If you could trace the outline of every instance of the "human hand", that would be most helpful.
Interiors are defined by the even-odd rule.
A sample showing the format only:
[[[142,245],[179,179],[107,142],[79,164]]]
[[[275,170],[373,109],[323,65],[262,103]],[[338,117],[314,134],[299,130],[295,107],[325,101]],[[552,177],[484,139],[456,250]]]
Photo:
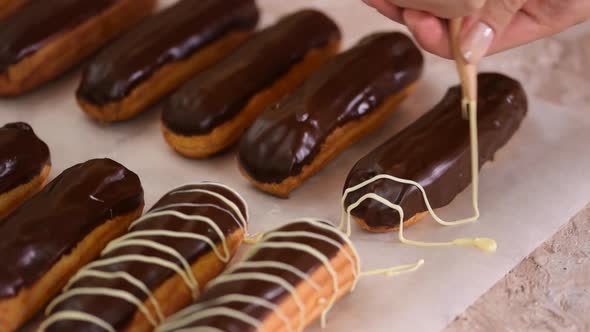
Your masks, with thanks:
[[[425,50],[443,57],[451,58],[447,18],[465,17],[462,38],[461,50],[465,59],[472,63],[478,63],[484,56],[515,47],[559,32],[590,18],[590,0],[429,0],[362,0],[384,15],[408,27],[418,42]]]

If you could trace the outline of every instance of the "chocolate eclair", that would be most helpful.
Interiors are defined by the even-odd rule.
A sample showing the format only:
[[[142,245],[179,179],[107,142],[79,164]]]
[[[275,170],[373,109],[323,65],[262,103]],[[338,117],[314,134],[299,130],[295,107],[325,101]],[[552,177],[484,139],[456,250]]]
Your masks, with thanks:
[[[113,38],[125,31],[151,13],[157,0],[43,0],[33,1],[0,22],[0,96],[12,96],[24,93],[56,77],[77,64]]]
[[[260,32],[225,59],[197,76],[186,84],[165,103],[162,120],[164,136],[171,147],[185,156],[202,158],[226,149],[237,141],[243,132],[265,108],[273,104],[300,85],[302,81],[338,51],[341,36],[338,26],[329,18],[320,12],[312,10],[304,10],[284,17],[272,26]]]
[[[144,21],[136,28],[101,51],[97,56],[83,71],[83,77],[77,92],[78,103],[89,115],[101,122],[111,122],[129,119],[142,111],[201,71],[218,61],[249,37],[258,22],[259,14],[254,0],[182,0],[173,6]]]
[[[461,115],[462,94],[459,86],[450,89],[441,102],[411,125],[371,152],[357,163],[350,172],[345,184],[345,189],[354,187],[379,175],[384,174],[416,182],[422,186],[433,210],[447,205],[471,183],[469,124]],[[519,127],[527,111],[527,100],[525,92],[518,82],[504,75],[492,73],[479,74],[478,120],[480,169],[487,161],[492,160],[496,152],[507,143]],[[385,179],[379,179],[348,194],[344,203],[348,207],[367,193],[373,193],[401,207],[404,213],[404,225],[413,224],[426,214],[427,208],[419,188],[415,186]],[[352,215],[360,226],[369,231],[376,232],[385,232],[399,229],[400,217],[398,212],[389,208],[374,200],[366,200],[352,211]]]
[[[143,208],[143,191],[138,176],[119,164],[109,159],[95,159],[69,168],[48,184],[45,188],[0,222],[0,305],[0,332],[13,331],[39,310],[64,286],[67,281],[78,269],[98,256],[107,243],[124,232],[132,221],[141,215]]]
[[[20,122],[7,124],[0,128],[0,219],[3,218],[42,188],[46,182],[50,172],[51,166],[50,154],[48,146],[41,140],[36,135],[31,127],[25,123]]]
[[[321,315],[325,315],[336,302],[350,291],[358,280],[360,273],[360,262],[356,251],[346,235],[330,224],[310,219],[306,219],[288,224],[272,232],[265,234],[261,241],[248,252],[245,259],[228,270],[209,284],[197,302],[176,314],[158,328],[155,332],[188,331],[293,332],[302,330]]]
[[[239,162],[242,173],[259,189],[280,197],[288,197],[289,193],[322,168],[345,148],[377,127],[413,89],[422,71],[423,57],[413,42],[406,36],[400,33],[377,33],[363,39],[352,49],[337,56],[308,78],[301,87],[262,114],[246,132],[240,143]]]
[[[40,327],[40,331],[151,331],[167,317],[194,301],[202,288],[213,278],[220,274],[231,259],[244,238],[247,229],[248,215],[246,203],[239,194],[224,185],[212,183],[201,183],[192,185],[185,185],[170,192],[160,199],[147,214],[132,223],[127,234],[109,243],[99,259],[82,268],[68,283],[63,293],[52,301],[46,309],[46,318]]]
[[[25,5],[31,1],[32,0],[3,0],[0,4],[0,20],[11,15]]]

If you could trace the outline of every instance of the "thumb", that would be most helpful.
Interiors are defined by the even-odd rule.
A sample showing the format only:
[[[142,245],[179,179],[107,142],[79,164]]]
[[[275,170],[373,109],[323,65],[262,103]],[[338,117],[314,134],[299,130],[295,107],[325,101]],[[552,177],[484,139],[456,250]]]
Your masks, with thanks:
[[[528,0],[488,0],[483,8],[472,17],[472,23],[469,28],[463,36],[461,44],[461,51],[466,61],[473,64],[477,64],[488,52],[495,38],[501,35],[512,21],[514,17]]]

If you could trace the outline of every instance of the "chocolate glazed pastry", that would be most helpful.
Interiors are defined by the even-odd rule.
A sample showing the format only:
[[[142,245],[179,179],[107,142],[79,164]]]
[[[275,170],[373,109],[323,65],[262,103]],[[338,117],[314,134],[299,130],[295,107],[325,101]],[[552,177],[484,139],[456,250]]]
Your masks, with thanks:
[[[347,237],[332,225],[318,221],[308,219],[292,223],[266,234],[258,244],[246,255],[246,259],[232,267],[209,284],[197,302],[174,316],[158,328],[155,332],[194,331],[287,332],[301,331],[318,317],[325,314],[338,300],[352,289],[359,277],[360,262],[355,250]]]
[[[273,107],[266,110],[246,132],[240,143],[239,160],[242,173],[259,189],[280,197],[288,197],[289,193],[322,168],[348,146],[377,127],[413,89],[422,71],[423,59],[421,53],[408,37],[399,33],[379,33],[364,38],[357,46],[333,59],[310,77],[300,88]]]
[[[4,19],[4,18],[9,16],[25,5],[31,1],[32,0],[3,0],[0,4],[0,20]]]
[[[415,181],[423,186],[432,208],[436,209],[447,205],[471,183],[470,156],[469,122],[463,119],[460,113],[462,96],[460,87],[453,87],[447,93],[441,102],[414,123],[360,160],[352,169],[344,186],[348,189],[380,174],[387,174],[400,178]],[[488,73],[479,75],[478,124],[479,137],[480,167],[488,161],[492,160],[496,151],[506,144],[519,127],[527,111],[527,99],[522,86],[516,81],[500,74]],[[387,180],[378,180],[348,195],[344,206],[349,206],[367,193],[374,193],[402,207],[405,216],[404,225],[410,225],[418,221],[427,211],[423,198],[419,190],[414,186]],[[399,213],[375,201],[371,200],[364,202],[352,212],[353,217],[364,229],[374,232],[385,232],[399,229]]]
[[[121,121],[133,117],[198,73],[218,61],[249,37],[258,22],[259,14],[254,0],[184,0],[146,20],[135,29],[105,48],[84,70],[83,77],[77,92],[78,103],[89,115],[101,122]]]
[[[82,266],[95,258],[109,241],[123,233],[130,223],[141,214],[143,207],[143,192],[138,176],[121,165],[109,159],[95,159],[69,168],[50,183],[39,193],[29,200],[0,223],[0,306],[0,332],[13,331],[28,319],[62,288],[70,277]]]
[[[44,0],[32,2],[4,20],[0,22],[0,96],[12,96],[24,93],[54,78],[80,62],[110,40],[126,30],[151,13],[156,0]]]
[[[262,31],[225,59],[199,75],[170,97],[164,107],[162,120],[164,136],[171,147],[185,156],[202,158],[226,149],[237,141],[243,132],[265,108],[273,104],[300,85],[305,78],[323,64],[338,51],[340,40],[340,32],[336,24],[322,13],[311,10],[305,10],[290,15],[282,19],[274,25]]]
[[[243,240],[247,229],[247,206],[239,194],[224,185],[210,183],[183,186],[168,193],[145,215],[132,224],[127,234],[111,242],[103,252],[100,258],[83,268],[70,280],[63,294],[57,297],[46,309],[47,318],[41,325],[39,330],[48,332],[71,331],[101,332],[105,331],[151,331],[166,317],[187,305],[194,299],[207,282],[221,273]]]
[[[50,153],[47,145],[36,136],[32,128],[27,123],[10,123],[0,128],[0,219],[3,218],[15,209],[27,199],[39,191],[47,181],[51,168]]]

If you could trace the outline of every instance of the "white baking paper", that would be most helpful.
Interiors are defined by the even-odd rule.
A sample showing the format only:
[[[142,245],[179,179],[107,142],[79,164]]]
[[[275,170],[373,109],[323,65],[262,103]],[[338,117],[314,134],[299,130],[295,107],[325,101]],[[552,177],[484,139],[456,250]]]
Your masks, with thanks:
[[[481,221],[461,228],[442,228],[428,218],[407,231],[407,237],[414,239],[440,241],[461,237],[488,236],[496,239],[499,245],[497,253],[489,255],[472,248],[416,248],[399,244],[394,234],[376,235],[365,233],[354,226],[353,239],[360,251],[364,270],[412,262],[424,257],[426,264],[418,272],[393,278],[375,277],[361,281],[356,291],[337,304],[329,315],[327,331],[440,331],[530,252],[551,235],[590,200],[590,186],[587,179],[590,161],[587,144],[590,140],[590,109],[570,109],[549,104],[531,95],[529,113],[521,128],[508,145],[498,153],[495,162],[484,167],[481,177]],[[255,232],[277,227],[296,217],[311,216],[339,221],[339,200],[346,175],[355,162],[366,153],[410,123],[440,99],[447,88],[458,81],[452,63],[428,55],[425,72],[418,89],[382,128],[353,146],[286,200],[277,199],[258,192],[241,177],[236,166],[235,151],[204,161],[185,159],[172,152],[161,137],[157,107],[131,121],[111,126],[97,125],[80,111],[73,99],[80,73],[76,70],[56,82],[20,98],[0,100],[0,122],[25,121],[32,125],[40,137],[50,145],[53,163],[52,177],[71,165],[96,157],[111,157],[140,175],[146,193],[147,207],[169,190],[184,183],[204,180],[219,181],[234,187],[247,199],[251,210],[251,230]],[[344,34],[344,46],[349,47],[363,35],[380,30],[401,30],[400,26],[383,18],[357,0],[289,0],[258,0],[263,13],[263,25],[267,25],[281,15],[306,6],[319,7],[339,22]],[[484,64],[487,69],[504,70],[522,80],[527,89],[538,88],[537,79],[546,78],[542,69],[552,57],[559,55],[560,48],[548,43],[549,47],[537,46],[545,56],[528,56],[521,50],[491,58]],[[471,215],[470,193],[466,191],[439,213],[449,219]],[[320,331],[316,323],[308,330]]]

